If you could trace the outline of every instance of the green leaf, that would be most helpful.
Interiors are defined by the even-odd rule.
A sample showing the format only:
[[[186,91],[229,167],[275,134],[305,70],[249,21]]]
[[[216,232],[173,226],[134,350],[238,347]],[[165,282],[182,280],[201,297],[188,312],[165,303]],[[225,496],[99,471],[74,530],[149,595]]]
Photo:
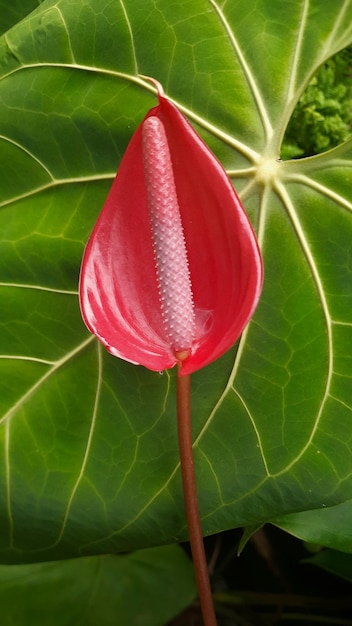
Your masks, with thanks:
[[[138,74],[154,76],[190,119],[227,168],[256,228],[264,256],[266,277],[262,299],[253,321],[237,346],[217,362],[194,375],[192,400],[196,468],[204,534],[238,526],[253,526],[290,513],[339,504],[350,498],[352,467],[350,426],[352,401],[351,369],[352,311],[351,273],[352,145],[350,141],[322,155],[295,161],[279,162],[281,143],[294,106],[320,64],[352,41],[352,0],[289,0],[282,11],[281,0],[218,4],[213,0],[184,0],[176,4],[161,0],[113,2],[109,0],[47,0],[0,40],[0,233],[0,343],[1,347],[0,408],[0,550],[2,562],[22,562],[121,551],[180,540],[186,537],[176,435],[174,373],[155,374],[112,358],[87,332],[81,320],[77,300],[77,284],[82,253],[128,141],[147,110],[157,102],[152,88]]]
[[[26,626],[30,624],[45,626],[50,623],[54,626],[86,626],[126,624],[133,626],[163,626],[189,604],[196,594],[192,564],[179,546],[168,546],[143,550],[123,556],[102,556],[54,562],[25,565],[0,566],[0,585],[1,619],[3,626]]]

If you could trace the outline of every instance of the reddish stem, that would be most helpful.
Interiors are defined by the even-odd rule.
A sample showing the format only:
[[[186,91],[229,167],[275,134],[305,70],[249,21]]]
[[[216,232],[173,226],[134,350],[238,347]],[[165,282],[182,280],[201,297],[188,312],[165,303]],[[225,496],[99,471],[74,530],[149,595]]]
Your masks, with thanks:
[[[177,376],[177,407],[179,447],[184,499],[189,536],[200,603],[205,626],[217,626],[212,594],[211,590],[201,527],[195,477],[192,444],[190,396],[190,375]]]

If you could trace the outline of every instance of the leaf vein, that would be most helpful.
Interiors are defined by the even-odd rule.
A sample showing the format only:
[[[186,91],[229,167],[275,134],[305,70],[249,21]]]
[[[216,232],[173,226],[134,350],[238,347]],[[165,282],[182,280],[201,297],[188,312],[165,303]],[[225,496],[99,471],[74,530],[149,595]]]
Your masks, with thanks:
[[[352,212],[352,203],[341,195],[342,194],[337,193],[330,188],[320,183],[313,180],[305,175],[294,174],[287,177],[287,182],[297,182],[305,185],[334,201],[337,204],[351,212]]]
[[[57,179],[47,184],[38,187],[14,197],[9,198],[0,203],[0,208],[10,205],[14,203],[31,197],[37,194],[54,188],[60,186],[68,184],[76,184],[106,180],[111,180],[115,178],[116,172],[110,174],[106,174],[94,175],[82,177],[75,177],[64,179]]]
[[[91,336],[55,363],[43,376],[39,378],[37,382],[28,389],[26,393],[22,395],[20,399],[0,418],[0,426],[10,421],[21,407],[28,401],[53,374],[73,358],[95,339],[93,336]]]
[[[102,357],[102,349],[101,344],[97,342],[97,360],[98,364],[97,371],[97,380],[95,400],[92,415],[88,436],[80,470],[68,501],[61,528],[57,539],[54,546],[60,542],[63,536],[69,516],[72,505],[78,489],[85,472],[92,444],[98,412],[102,383],[102,372],[103,368]]]
[[[70,34],[64,17],[58,5],[56,5],[52,7],[52,8],[57,11],[61,19],[64,29],[66,33],[69,49],[73,64],[74,63],[76,62],[75,57],[72,46]]]
[[[41,166],[41,167],[47,174],[50,177],[51,181],[54,181],[54,177],[50,171],[41,160],[37,157],[29,150],[21,144],[10,138],[3,135],[0,135],[0,140],[2,140],[18,148],[26,154],[37,163]]]
[[[301,18],[299,22],[299,27],[297,37],[296,44],[294,48],[291,66],[291,70],[289,73],[289,79],[287,91],[287,106],[289,106],[291,102],[296,101],[297,97],[297,89],[296,85],[298,68],[303,39],[306,28],[308,14],[309,0],[305,0],[302,9],[302,13]]]
[[[120,4],[125,17],[127,26],[129,33],[134,61],[134,67],[136,75],[140,74],[139,73],[137,58],[132,27],[127,11],[125,4],[122,0],[120,0]]]
[[[49,292],[66,295],[72,295],[77,296],[79,291],[73,290],[66,290],[54,288],[47,287],[39,285],[24,284],[18,283],[12,283],[0,282],[0,287],[10,288],[27,289],[31,289],[41,291]]]
[[[214,8],[223,26],[242,68],[248,84],[251,91],[258,111],[261,118],[267,141],[273,136],[273,128],[269,119],[267,111],[261,94],[257,86],[255,78],[248,64],[237,40],[223,12],[215,1],[216,0],[209,0],[210,3]]]
[[[326,299],[322,282],[310,248],[288,193],[286,189],[279,183],[277,182],[276,189],[285,207],[309,267],[317,291],[324,317],[327,335],[328,357],[326,380],[325,387],[315,421],[312,427],[311,433],[302,449],[290,463],[284,468],[275,474],[272,477],[277,477],[288,471],[299,461],[311,444],[317,431],[326,402],[328,398],[333,372],[333,343],[331,318]]]

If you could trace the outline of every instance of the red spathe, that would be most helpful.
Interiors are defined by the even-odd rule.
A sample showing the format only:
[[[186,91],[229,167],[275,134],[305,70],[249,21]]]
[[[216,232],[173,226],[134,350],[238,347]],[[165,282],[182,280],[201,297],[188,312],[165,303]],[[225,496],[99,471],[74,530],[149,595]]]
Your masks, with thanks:
[[[257,242],[248,218],[223,167],[176,107],[159,93],[159,104],[148,112],[146,117],[157,116],[163,123],[168,141],[187,252],[195,311],[196,327],[190,354],[182,363],[180,375],[189,374],[214,361],[233,345],[252,316],[261,292],[262,282],[262,261]],[[79,292],[82,316],[87,326],[113,355],[156,371],[172,368],[178,361],[167,337],[161,314],[160,296],[158,290],[142,152],[142,122],[133,136],[123,158],[113,185],[86,247],[82,263]]]

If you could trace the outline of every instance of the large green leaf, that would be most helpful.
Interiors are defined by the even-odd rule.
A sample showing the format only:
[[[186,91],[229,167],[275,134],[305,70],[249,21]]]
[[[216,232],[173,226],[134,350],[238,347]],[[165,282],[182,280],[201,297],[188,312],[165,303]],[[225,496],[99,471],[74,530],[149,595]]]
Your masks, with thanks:
[[[1,258],[0,263],[1,379],[0,546],[2,562],[31,561],[123,550],[178,540],[186,536],[178,463],[173,372],[155,374],[112,358],[88,334],[80,318],[77,300],[77,283],[83,247],[100,210],[124,150],[138,123],[156,101],[152,89],[138,74],[153,76],[162,82],[167,93],[189,117],[229,171],[256,228],[264,256],[266,276],[263,297],[249,329],[231,352],[193,377],[193,421],[200,504],[205,534],[240,525],[256,524],[284,514],[338,504],[350,498],[352,485],[351,418],[351,337],[352,143],[347,143],[323,155],[299,161],[278,162],[282,137],[295,104],[315,70],[332,54],[352,42],[352,0],[254,0],[218,4],[212,0],[125,0],[124,4],[107,0],[47,0],[0,40],[0,138]]]

